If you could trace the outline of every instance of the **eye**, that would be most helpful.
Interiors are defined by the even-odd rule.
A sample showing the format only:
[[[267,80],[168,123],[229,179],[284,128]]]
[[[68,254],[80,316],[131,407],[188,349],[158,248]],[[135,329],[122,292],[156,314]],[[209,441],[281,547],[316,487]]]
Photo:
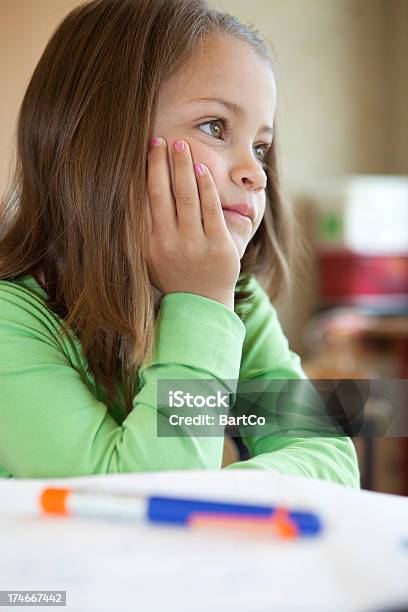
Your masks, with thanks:
[[[201,128],[202,126],[213,125],[217,128],[210,136],[213,136],[217,138],[220,134],[220,124],[222,127],[222,133],[229,134],[231,128],[229,120],[225,117],[222,117],[215,120],[211,120],[207,122],[199,124],[197,127]],[[254,146],[254,149],[258,149],[262,151],[260,159],[265,169],[267,163],[265,162],[266,156],[271,147],[271,144],[260,144]]]

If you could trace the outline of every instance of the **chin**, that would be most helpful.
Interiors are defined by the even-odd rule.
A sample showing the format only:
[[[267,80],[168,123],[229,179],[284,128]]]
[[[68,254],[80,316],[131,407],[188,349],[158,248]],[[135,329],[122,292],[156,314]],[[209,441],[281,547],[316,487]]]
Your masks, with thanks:
[[[234,243],[236,247],[239,254],[240,259],[242,259],[242,258],[245,253],[247,247],[247,243],[242,240],[242,238],[235,239],[237,238],[233,237]]]

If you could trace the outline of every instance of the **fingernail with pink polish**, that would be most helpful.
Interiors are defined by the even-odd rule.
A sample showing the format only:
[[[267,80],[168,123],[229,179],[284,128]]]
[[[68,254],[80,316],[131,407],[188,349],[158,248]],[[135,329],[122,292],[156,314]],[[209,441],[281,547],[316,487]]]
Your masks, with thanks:
[[[182,140],[178,140],[174,142],[173,143],[173,149],[178,152],[180,152],[184,150],[184,143]]]
[[[194,167],[195,171],[198,176],[203,176],[206,172],[205,166],[202,164],[195,164]]]
[[[162,139],[159,137],[155,137],[151,139],[150,144],[151,147],[157,147],[161,145],[162,143]]]

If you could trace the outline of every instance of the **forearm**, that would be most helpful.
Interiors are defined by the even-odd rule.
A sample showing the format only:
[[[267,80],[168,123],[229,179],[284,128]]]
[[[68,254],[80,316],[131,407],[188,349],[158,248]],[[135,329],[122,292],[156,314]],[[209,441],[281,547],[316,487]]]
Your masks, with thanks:
[[[280,473],[332,481],[354,488],[360,488],[360,475],[355,448],[350,438],[345,436],[331,437],[315,437],[289,438],[270,436],[259,441],[257,448],[257,454],[246,461],[241,461],[231,464],[226,468],[245,468],[275,470]]]

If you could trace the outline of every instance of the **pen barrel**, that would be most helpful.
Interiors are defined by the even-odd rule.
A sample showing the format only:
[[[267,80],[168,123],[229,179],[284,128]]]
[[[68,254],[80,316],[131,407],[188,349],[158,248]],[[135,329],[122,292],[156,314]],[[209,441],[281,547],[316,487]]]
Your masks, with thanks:
[[[120,519],[133,520],[137,522],[141,522],[145,520],[147,509],[147,503],[145,499],[127,496],[86,494],[78,493],[72,493],[67,499],[67,511],[73,516],[102,517],[120,520]]]
[[[155,496],[150,498],[147,509],[147,514],[150,521],[161,523],[187,524],[190,516],[194,513],[212,513],[220,515],[232,515],[244,517],[265,518],[273,518],[275,513],[281,509],[268,506],[259,506],[243,504],[214,502],[210,502],[191,499],[184,499]],[[314,535],[320,532],[322,526],[320,519],[317,515],[309,512],[293,511],[288,511],[288,517],[295,522],[299,530],[299,535]]]
[[[202,513],[229,514],[262,517],[266,517],[271,516],[271,507],[254,506],[242,504],[203,501],[191,499],[184,499],[155,496],[150,498],[147,511],[149,519],[155,522],[169,522],[177,524],[186,524],[191,513]]]

